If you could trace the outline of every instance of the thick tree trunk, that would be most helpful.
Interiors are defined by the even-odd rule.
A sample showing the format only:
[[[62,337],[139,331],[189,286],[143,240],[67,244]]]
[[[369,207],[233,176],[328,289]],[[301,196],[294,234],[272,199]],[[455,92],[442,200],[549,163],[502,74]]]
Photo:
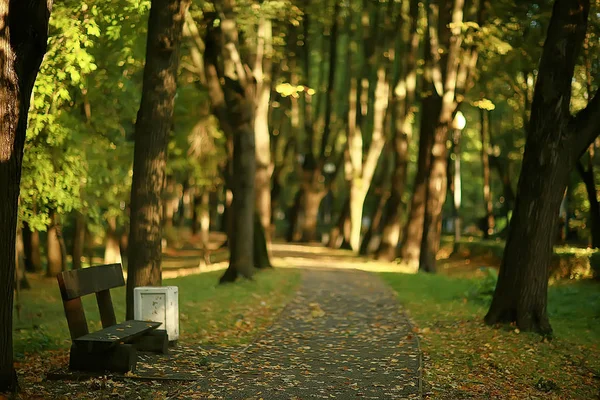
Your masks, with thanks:
[[[81,213],[77,211],[75,218],[72,252],[72,269],[80,269],[82,266],[82,260],[84,251],[85,239],[86,227],[85,216]]]
[[[229,238],[230,244],[230,263],[226,272],[221,278],[220,283],[233,282],[239,274],[248,279],[252,278],[254,267],[254,213],[255,195],[254,184],[256,164],[254,142],[254,133],[251,127],[251,120],[240,119],[233,123],[235,131],[234,138],[233,181],[233,198],[232,209],[233,213],[232,234]]]
[[[177,83],[177,74],[184,16],[189,5],[190,0],[152,0],[148,26],[148,33],[141,103],[135,127],[135,139],[131,202],[130,230],[127,285],[127,319],[133,318],[133,291],[135,287],[157,285],[161,284],[162,197],[165,180],[166,158],[168,139],[171,129]]]
[[[497,285],[491,305],[485,319],[488,324],[516,322],[518,329],[548,334],[552,331],[547,314],[547,292],[549,267],[558,221],[559,209],[571,170],[585,150],[598,134],[597,128],[600,121],[600,97],[597,93],[587,107],[574,117],[569,113],[572,80],[579,53],[586,33],[590,1],[583,0],[575,3],[568,0],[556,0],[541,60],[534,95],[521,173],[518,186],[516,205],[511,222]]]
[[[461,27],[463,23],[464,9],[464,0],[457,0],[453,2],[430,2],[428,13],[428,33],[429,39],[425,57],[431,60],[432,69],[431,74],[434,91],[441,97],[441,106],[438,114],[435,118],[435,129],[434,133],[430,167],[427,178],[427,190],[420,258],[420,269],[429,272],[435,272],[436,256],[440,245],[442,217],[442,210],[447,196],[447,169],[448,163],[446,143],[448,139],[449,130],[461,98],[460,92],[465,91],[467,79],[470,71],[474,68],[477,57],[477,52],[475,48],[468,50],[464,48],[461,52],[462,34]],[[477,13],[479,26],[483,24],[481,11]],[[478,6],[480,11],[486,8],[485,2],[481,1]],[[440,50],[440,45],[447,47],[443,54]]]
[[[385,116],[388,103],[388,84],[386,78],[386,71],[384,67],[380,67],[377,76],[378,77],[375,91],[373,125],[373,129],[370,146],[363,165],[362,156],[362,140],[360,143],[360,160],[353,160],[353,175],[357,177],[351,180],[350,195],[350,205],[351,227],[350,243],[354,251],[358,253],[360,249],[360,241],[362,222],[364,202],[371,185],[374,174],[385,144],[385,137],[383,132]],[[358,157],[358,151],[351,152],[351,157]],[[353,143],[349,143],[351,148],[355,146]],[[360,167],[356,166],[360,163]]]
[[[40,240],[39,232],[31,230],[28,224],[24,223],[23,230],[24,252],[26,269],[28,272],[37,273],[43,271],[41,259]]]
[[[272,43],[272,28],[271,21],[264,16],[260,18],[258,29],[258,41],[256,63],[254,70],[257,88],[256,99],[256,106],[254,120],[254,126],[256,153],[256,175],[255,179],[256,193],[256,207],[268,247],[271,241],[271,178],[273,170],[273,164],[271,158],[271,150],[269,124],[269,109],[271,89],[271,59],[273,50]]]
[[[414,183],[410,210],[403,243],[400,252],[403,263],[410,267],[415,271],[418,270],[421,250],[421,244],[423,237],[423,226],[425,214],[425,205],[427,198],[427,176],[430,168],[436,117],[439,113],[441,105],[441,99],[437,96],[432,95],[425,97],[422,101],[422,106],[420,124],[419,148],[417,170]]]
[[[115,216],[110,216],[107,221],[107,225],[105,241],[104,264],[122,263],[122,258],[120,244],[120,238],[117,232],[117,220]]]
[[[301,242],[313,242],[318,240],[318,233],[317,229],[318,225],[318,213],[321,202],[326,193],[318,184],[314,185],[306,185],[303,191],[301,206],[301,211],[302,215],[301,222]]]
[[[46,49],[49,16],[52,4],[51,0],[10,1],[0,0],[0,188],[0,259],[0,393],[17,390],[17,378],[13,364],[12,334],[13,330],[12,317],[15,268],[15,258],[19,189],[24,146],[27,126],[27,118],[33,86]]]
[[[484,237],[489,237],[494,234],[495,224],[495,220],[493,210],[493,206],[491,188],[491,180],[489,154],[490,150],[489,142],[490,134],[490,128],[489,111],[482,109],[480,110],[481,116],[481,135],[482,147],[481,152],[483,176],[483,192],[486,214],[486,228],[484,232]]]
[[[415,105],[417,75],[416,70],[417,55],[419,48],[420,34],[417,28],[419,13],[419,0],[411,0],[408,19],[403,21],[404,30],[401,38],[408,51],[407,55],[402,60],[403,66],[400,78],[394,87],[390,104],[392,108],[392,124],[394,131],[394,171],[392,176],[391,189],[385,208],[385,218],[381,242],[375,256],[377,260],[393,261],[396,257],[401,231],[401,216],[402,199],[406,185],[409,154],[409,146],[412,135],[412,122],[409,118]]]
[[[48,227],[47,236],[47,263],[46,276],[53,278],[63,271],[63,260],[61,248],[59,230],[60,232],[60,225],[55,211],[50,212],[52,224]]]
[[[447,172],[448,162],[446,142],[448,137],[448,124],[437,124],[432,151],[432,156],[430,170],[427,185],[427,196],[423,224],[423,237],[421,245],[419,268],[426,272],[435,272],[436,268],[436,256],[439,249],[441,234],[441,228],[442,220],[441,215],[447,192]]]

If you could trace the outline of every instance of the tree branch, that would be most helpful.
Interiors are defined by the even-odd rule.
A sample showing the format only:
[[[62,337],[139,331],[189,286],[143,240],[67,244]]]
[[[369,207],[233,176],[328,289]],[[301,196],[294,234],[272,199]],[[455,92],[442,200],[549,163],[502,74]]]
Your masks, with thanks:
[[[600,135],[600,90],[598,90],[588,105],[573,118],[572,123],[574,127],[575,144],[574,149],[576,151],[575,155],[578,160],[592,142]]]

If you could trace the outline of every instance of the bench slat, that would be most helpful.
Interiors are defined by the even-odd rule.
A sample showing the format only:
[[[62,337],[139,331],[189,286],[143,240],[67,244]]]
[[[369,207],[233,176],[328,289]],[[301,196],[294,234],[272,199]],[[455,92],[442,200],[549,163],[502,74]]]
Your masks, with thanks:
[[[128,343],[150,331],[157,328],[162,324],[159,322],[154,322],[130,320],[109,327],[96,332],[90,333],[73,340],[74,343],[85,346],[90,352],[104,350],[122,342]]]
[[[62,272],[57,277],[63,301],[65,301],[125,285],[122,268],[120,264],[110,264]]]

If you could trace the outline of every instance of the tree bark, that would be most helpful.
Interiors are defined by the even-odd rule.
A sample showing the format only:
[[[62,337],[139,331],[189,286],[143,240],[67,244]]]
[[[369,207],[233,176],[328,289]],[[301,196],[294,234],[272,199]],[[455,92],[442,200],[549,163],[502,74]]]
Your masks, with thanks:
[[[302,194],[301,205],[301,242],[313,242],[318,240],[318,233],[317,229],[318,225],[318,213],[321,202],[326,193],[317,182],[313,184],[311,179],[309,183],[304,186]]]
[[[380,245],[375,256],[378,260],[392,261],[396,258],[401,230],[401,216],[402,199],[406,185],[409,154],[409,146],[412,135],[412,122],[410,118],[414,113],[416,93],[416,83],[417,79],[416,66],[420,37],[419,30],[417,29],[419,13],[419,0],[411,0],[408,19],[403,21],[402,46],[408,50],[402,60],[403,67],[397,82],[394,83],[394,89],[391,93],[390,107],[392,116],[394,160],[394,169],[392,178],[390,195],[387,200],[384,213],[386,217],[384,223]]]
[[[557,228],[560,205],[572,169],[585,150],[598,135],[597,127],[600,122],[600,97],[597,93],[585,109],[575,116],[570,115],[571,86],[574,71],[586,32],[589,9],[589,1],[556,0],[539,66],[527,135],[521,175],[519,179],[515,211],[511,221],[498,281],[490,308],[484,320],[489,324],[516,322],[519,329],[547,334],[552,332],[547,313],[547,291],[549,266]]]
[[[82,266],[82,260],[84,251],[85,239],[86,227],[85,216],[81,213],[77,211],[75,218],[72,253],[72,269],[80,269]]]
[[[359,253],[364,202],[371,185],[373,177],[385,144],[385,138],[383,130],[384,126],[385,115],[388,103],[388,92],[389,86],[386,79],[386,68],[380,67],[377,74],[377,82],[375,91],[373,131],[371,137],[371,142],[364,163],[362,159],[363,148],[361,139],[358,144],[353,143],[357,139],[356,134],[351,142],[349,137],[349,145],[351,149],[356,147],[356,151],[350,151],[353,167],[353,179],[351,180],[350,195],[350,210],[351,226],[350,243],[354,252]]]
[[[271,178],[273,170],[273,163],[271,159],[271,152],[269,122],[269,109],[271,89],[271,59],[273,50],[272,41],[272,25],[270,20],[262,16],[259,21],[258,32],[258,40],[256,60],[254,71],[254,76],[256,80],[256,107],[254,119],[254,125],[256,156],[256,175],[255,179],[256,193],[256,206],[267,246],[270,246],[271,238]]]
[[[0,241],[0,393],[16,391],[18,384],[13,362],[12,332],[13,330],[12,317],[15,268],[15,258],[19,188],[31,93],[47,46],[48,22],[52,5],[52,0],[9,1],[0,0],[0,187],[4,189],[0,191]]]
[[[424,220],[427,189],[427,176],[431,161],[431,156],[433,144],[433,132],[435,129],[435,116],[439,114],[439,109],[441,106],[441,100],[438,96],[430,95],[422,99],[422,108],[420,114],[420,123],[419,146],[417,170],[415,177],[413,188],[413,194],[403,243],[400,252],[402,262],[415,271],[418,271],[421,248],[421,244],[423,237],[423,226]]]
[[[189,0],[152,0],[148,26],[146,61],[144,72],[141,103],[135,127],[134,159],[132,185],[127,290],[127,319],[133,319],[133,291],[136,286],[161,285],[162,215],[161,211],[163,189],[165,182],[166,156],[169,133],[171,129],[177,83],[177,74],[179,59],[179,51],[185,14],[190,2]]]
[[[240,46],[239,35],[234,8],[234,0],[213,1],[216,11],[210,24],[214,25],[214,19],[220,18],[219,27],[212,26],[207,31],[207,49],[205,56],[211,76],[211,99],[219,102],[222,112],[220,120],[226,121],[233,141],[233,153],[231,181],[233,195],[232,210],[232,229],[228,238],[230,253],[230,262],[228,268],[219,281],[223,283],[235,281],[239,275],[251,280],[254,270],[254,217],[255,211],[256,147],[254,127],[254,96],[256,92],[256,85],[248,74],[249,68],[243,61]]]
[[[36,273],[43,271],[41,259],[40,242],[39,232],[31,230],[28,224],[24,223],[22,232],[23,232],[24,249],[25,263],[27,272]]]
[[[423,236],[419,261],[419,268],[427,272],[435,272],[436,266],[436,257],[441,238],[442,210],[447,194],[447,171],[448,161],[446,144],[451,124],[459,104],[456,95],[459,89],[464,89],[466,82],[466,72],[461,76],[461,70],[475,67],[471,64],[471,57],[464,56],[465,51],[461,52],[462,37],[461,28],[463,21],[464,0],[457,0],[453,2],[441,1],[432,1],[429,5],[428,16],[429,56],[432,62],[432,80],[434,90],[441,98],[441,106],[438,114],[435,119],[435,127],[431,152],[431,162],[427,177],[427,184],[423,231]],[[442,56],[439,50],[440,45],[447,47]],[[481,26],[483,21],[478,21]]]

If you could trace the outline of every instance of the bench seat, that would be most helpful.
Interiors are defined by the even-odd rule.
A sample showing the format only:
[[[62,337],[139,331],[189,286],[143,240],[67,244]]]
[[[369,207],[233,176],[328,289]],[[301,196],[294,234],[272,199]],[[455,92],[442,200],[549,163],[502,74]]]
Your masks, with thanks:
[[[104,351],[113,347],[119,343],[130,343],[141,336],[157,328],[162,324],[159,322],[151,322],[132,320],[116,324],[95,332],[84,335],[73,340],[77,345],[85,346],[90,352],[100,351]]]

